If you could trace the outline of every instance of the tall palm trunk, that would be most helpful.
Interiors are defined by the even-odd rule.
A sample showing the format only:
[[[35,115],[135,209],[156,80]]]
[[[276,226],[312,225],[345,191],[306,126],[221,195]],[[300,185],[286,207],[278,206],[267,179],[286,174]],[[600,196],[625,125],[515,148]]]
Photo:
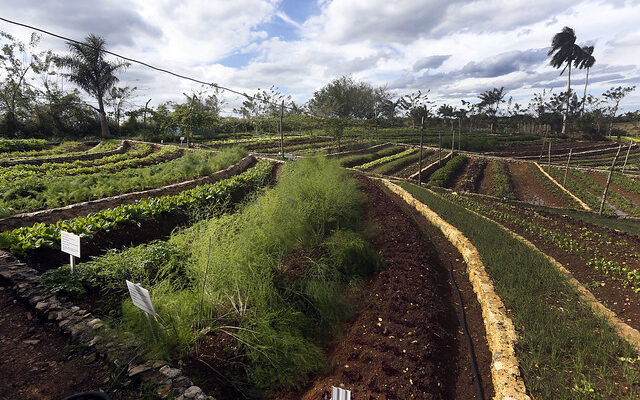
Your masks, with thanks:
[[[105,111],[104,108],[104,104],[103,100],[101,96],[98,96],[97,101],[98,99],[99,111],[99,115],[101,127],[101,136],[104,138],[109,138],[111,137],[109,129]]]
[[[568,62],[568,82],[567,89],[566,102],[565,109],[563,114],[563,118],[562,135],[566,135],[566,126],[567,116],[569,108],[570,94],[571,69],[571,64],[572,60],[570,59]]]
[[[588,83],[589,75],[589,69],[591,68],[587,68],[586,74],[586,78],[582,103],[580,118],[582,118],[584,113],[586,98],[587,87]]]

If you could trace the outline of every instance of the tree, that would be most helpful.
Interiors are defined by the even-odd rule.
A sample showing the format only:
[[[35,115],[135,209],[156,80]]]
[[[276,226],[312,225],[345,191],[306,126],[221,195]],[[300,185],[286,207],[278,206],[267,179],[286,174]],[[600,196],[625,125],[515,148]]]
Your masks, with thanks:
[[[310,111],[318,116],[327,118],[327,128],[337,141],[339,145],[345,124],[345,120],[352,119],[357,119],[361,120],[374,118],[376,114],[375,110],[377,95],[375,90],[368,82],[356,82],[351,76],[343,76],[334,80],[313,94],[312,98],[308,101],[307,106]]]
[[[582,118],[584,114],[584,109],[586,100],[587,88],[589,76],[589,71],[591,67],[595,64],[596,60],[594,56],[592,55],[594,50],[594,46],[583,46],[579,58],[575,60],[575,67],[582,69],[586,68],[586,77],[583,97],[582,102],[582,106],[580,116]]]
[[[495,88],[484,92],[479,95],[480,103],[478,103],[478,107],[485,110],[485,114],[488,116],[491,121],[491,133],[494,133],[494,122],[498,112],[500,103],[504,102],[504,97],[507,95],[504,91],[504,87],[499,88],[501,89]]]
[[[187,140],[187,146],[191,147],[191,137],[194,132],[204,130],[215,122],[217,118],[217,114],[214,114],[211,110],[207,108],[207,104],[201,100],[203,94],[199,93],[192,93],[191,96],[183,93],[186,98],[186,103],[175,105],[174,111],[172,115],[177,125],[181,130],[182,132],[186,132]]]
[[[5,129],[10,135],[15,135],[19,129],[19,114],[27,115],[33,110],[29,110],[36,102],[39,90],[28,83],[27,74],[31,71],[37,74],[48,72],[53,56],[52,51],[34,52],[40,40],[40,35],[33,33],[28,44],[24,44],[5,32],[0,31],[0,38],[7,40],[0,51],[0,64],[4,77],[0,84],[0,109],[4,114]]]
[[[95,97],[98,103],[98,108],[93,107],[99,114],[101,129],[101,135],[106,138],[111,137],[104,108],[104,98],[108,90],[114,86],[118,81],[115,73],[128,67],[128,63],[119,61],[113,62],[106,60],[105,54],[106,42],[102,37],[93,34],[89,34],[82,43],[70,42],[66,42],[70,51],[70,55],[58,58],[60,66],[70,71],[66,76],[74,83],[91,95]]]
[[[128,105],[130,106],[129,101],[133,94],[137,89],[137,87],[132,87],[128,86],[120,87],[113,86],[107,93],[106,103],[112,107],[113,107],[113,115],[115,118],[117,127],[120,127],[120,120],[124,112],[125,107]]]
[[[554,35],[550,49],[547,55],[552,56],[550,63],[554,68],[560,68],[566,63],[565,68],[561,71],[560,75],[564,74],[564,70],[568,68],[566,108],[563,116],[562,135],[565,135],[566,129],[567,111],[569,107],[569,98],[571,91],[570,85],[571,79],[571,65],[573,62],[581,57],[582,49],[575,43],[576,37],[574,30],[568,27],[564,27],[562,31]]]
[[[410,118],[413,128],[422,121],[422,118],[426,119],[430,113],[429,106],[432,102],[428,100],[428,94],[430,90],[428,90],[424,93],[420,90],[401,97],[398,101],[398,107],[405,112],[405,116]]]
[[[635,90],[635,86],[625,87],[620,86],[618,87],[613,87],[603,93],[603,97],[612,102],[610,121],[608,132],[609,137],[611,137],[613,123],[619,107],[620,102],[626,95]]]

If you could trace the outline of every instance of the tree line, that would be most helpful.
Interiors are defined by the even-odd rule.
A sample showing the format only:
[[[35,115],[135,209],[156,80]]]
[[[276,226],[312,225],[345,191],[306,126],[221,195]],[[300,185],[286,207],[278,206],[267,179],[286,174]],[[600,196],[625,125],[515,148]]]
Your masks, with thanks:
[[[552,37],[549,53],[551,66],[567,71],[567,91],[556,93],[546,89],[534,94],[528,104],[517,103],[501,86],[479,93],[475,101],[460,100],[459,104],[443,104],[429,98],[430,92],[428,88],[397,96],[384,86],[377,87],[349,76],[338,77],[315,92],[306,104],[297,104],[275,86],[246,97],[241,105],[233,109],[234,117],[221,117],[226,101],[219,89],[205,86],[184,95],[182,102],[166,102],[152,107],[133,104],[131,99],[137,96],[137,87],[119,86],[118,74],[130,66],[128,62],[107,60],[105,40],[97,35],[89,34],[82,43],[68,42],[68,55],[56,55],[50,50],[38,51],[39,35],[33,34],[28,44],[0,31],[3,44],[0,54],[0,135],[7,137],[79,137],[98,134],[109,138],[113,132],[119,135],[139,135],[146,139],[170,138],[179,135],[186,136],[188,141],[194,132],[212,132],[228,134],[250,131],[256,132],[299,131],[322,129],[339,139],[346,126],[390,127],[415,126],[422,121],[461,130],[494,133],[529,133],[566,135],[568,124],[573,132],[592,139],[612,134],[620,103],[635,87],[613,87],[597,97],[587,93],[589,69],[595,64],[594,46],[577,46],[574,29],[567,27]],[[571,68],[586,69],[585,86],[581,98],[571,88]],[[84,101],[80,89],[96,100],[96,106]],[[637,111],[621,118],[638,119]],[[286,125],[279,127],[280,116],[285,117]],[[65,82],[72,82],[76,87],[65,87]]]

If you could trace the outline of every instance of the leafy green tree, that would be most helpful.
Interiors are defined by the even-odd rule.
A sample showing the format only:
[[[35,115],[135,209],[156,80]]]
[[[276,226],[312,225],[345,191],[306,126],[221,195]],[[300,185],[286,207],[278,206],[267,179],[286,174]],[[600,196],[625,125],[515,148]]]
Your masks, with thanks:
[[[420,89],[416,92],[413,92],[401,97],[398,101],[398,106],[400,110],[404,111],[406,117],[408,117],[411,121],[413,130],[422,120],[422,118],[427,119],[430,113],[430,105],[434,102],[428,101],[428,96],[429,90],[423,93]]]
[[[624,97],[630,93],[635,90],[635,86],[627,87],[617,86],[619,87],[613,87],[606,91],[602,96],[612,103],[611,110],[610,120],[608,132],[609,137],[611,137],[613,123],[616,115],[619,108],[619,104]]]
[[[113,116],[116,122],[116,126],[120,127],[120,121],[125,111],[128,106],[130,107],[130,100],[137,88],[128,86],[121,87],[113,86],[107,93],[106,103],[113,108]]]
[[[504,87],[499,88],[501,89],[495,88],[481,93],[478,97],[481,101],[477,104],[479,108],[485,111],[485,115],[490,119],[491,123],[491,133],[494,133],[494,126],[495,120],[499,110],[499,105],[504,102],[504,97],[507,95],[504,91]]]
[[[20,129],[20,120],[28,118],[39,94],[39,89],[30,84],[27,76],[29,72],[39,74],[48,72],[53,56],[52,51],[35,52],[41,36],[33,33],[28,44],[23,43],[7,33],[0,31],[0,39],[8,41],[3,44],[0,50],[0,68],[4,77],[0,83],[0,111],[3,115],[4,130],[14,137]]]
[[[566,131],[567,111],[568,113],[571,90],[570,86],[571,80],[571,64],[581,58],[582,49],[576,43],[576,36],[574,30],[568,27],[564,27],[562,31],[554,35],[548,55],[552,57],[550,63],[553,67],[558,68],[565,66],[560,75],[564,74],[564,70],[568,68],[568,75],[566,96],[566,106],[565,111],[563,114],[562,135],[565,135]]]
[[[119,61],[115,62],[111,62],[106,59],[106,41],[101,37],[93,34],[89,34],[82,43],[70,42],[66,42],[70,51],[70,55],[59,58],[59,65],[69,71],[65,76],[95,98],[98,103],[98,108],[93,107],[99,114],[101,129],[101,135],[106,138],[111,137],[106,117],[104,100],[107,93],[118,81],[115,73],[128,67],[128,63]]]
[[[582,106],[580,116],[582,118],[584,114],[585,102],[586,102],[587,88],[589,76],[589,71],[591,67],[595,64],[596,60],[594,56],[592,55],[594,50],[594,46],[583,46],[579,57],[574,62],[576,67],[580,69],[586,69],[586,77],[583,97],[582,102]]]
[[[201,131],[211,127],[217,119],[217,114],[213,113],[207,106],[205,99],[202,98],[200,93],[193,93],[190,95],[183,93],[186,98],[186,103],[175,105],[172,116],[178,126],[182,132],[186,133],[187,141],[187,146],[191,147],[191,140],[193,132]]]

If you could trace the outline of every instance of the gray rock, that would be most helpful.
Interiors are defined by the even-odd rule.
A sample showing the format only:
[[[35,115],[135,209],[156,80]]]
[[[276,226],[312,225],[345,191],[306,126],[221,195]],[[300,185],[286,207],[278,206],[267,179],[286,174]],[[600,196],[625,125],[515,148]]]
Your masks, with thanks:
[[[179,369],[172,368],[168,366],[164,366],[166,367],[162,367],[159,371],[164,375],[172,379],[182,375],[182,371]]]
[[[202,390],[197,386],[190,386],[183,394],[183,396],[188,399],[192,399],[196,397],[197,395],[202,393]]]
[[[48,308],[49,307],[49,303],[45,302],[38,302],[35,307],[36,310],[40,312],[42,312]]]

